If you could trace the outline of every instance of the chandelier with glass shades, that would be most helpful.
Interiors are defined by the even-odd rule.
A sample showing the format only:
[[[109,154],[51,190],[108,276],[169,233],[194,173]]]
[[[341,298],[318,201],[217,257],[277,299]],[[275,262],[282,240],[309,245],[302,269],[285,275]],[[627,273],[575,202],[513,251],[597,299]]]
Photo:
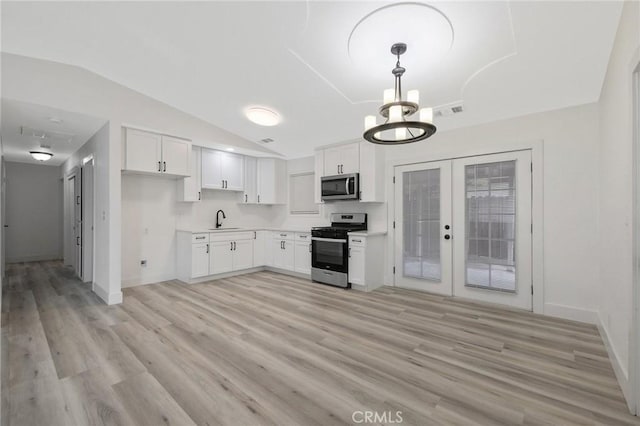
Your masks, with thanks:
[[[410,143],[423,140],[431,136],[436,132],[436,128],[433,124],[433,108],[419,108],[419,90],[411,90],[407,91],[407,99],[403,101],[402,94],[401,79],[406,69],[400,66],[400,55],[406,52],[407,47],[405,43],[394,43],[391,48],[391,53],[397,57],[396,67],[391,71],[395,77],[395,89],[384,89],[383,104],[379,110],[379,114],[386,119],[383,123],[377,125],[376,116],[370,115],[365,117],[365,130],[363,138],[372,143],[390,145]],[[414,116],[418,112],[418,121]]]

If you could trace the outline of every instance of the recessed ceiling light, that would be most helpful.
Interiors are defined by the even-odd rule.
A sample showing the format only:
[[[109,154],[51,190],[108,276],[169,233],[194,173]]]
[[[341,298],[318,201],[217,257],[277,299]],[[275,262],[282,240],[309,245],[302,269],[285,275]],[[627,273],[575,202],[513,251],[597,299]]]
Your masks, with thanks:
[[[226,151],[233,152],[234,150],[234,148],[228,147],[230,148],[226,148]]]
[[[281,119],[280,115],[276,112],[267,108],[263,107],[250,107],[245,110],[245,114],[248,119],[254,123],[259,125],[266,126],[274,126],[280,123]]]

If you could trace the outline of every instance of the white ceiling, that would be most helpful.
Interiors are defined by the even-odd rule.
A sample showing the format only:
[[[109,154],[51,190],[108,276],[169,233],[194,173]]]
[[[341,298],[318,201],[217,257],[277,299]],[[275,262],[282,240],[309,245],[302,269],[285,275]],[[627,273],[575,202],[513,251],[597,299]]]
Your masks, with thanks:
[[[1,105],[0,135],[2,142],[2,150],[5,160],[19,162],[44,164],[54,166],[60,165],[74,152],[79,148],[105,124],[105,120],[33,104],[2,98]],[[32,158],[29,151],[40,147],[41,144],[48,145],[54,155],[51,159],[44,163],[40,163]],[[50,136],[45,139],[23,135],[21,131],[22,126],[35,130],[46,132]],[[52,122],[50,118],[61,120],[59,124]]]
[[[403,83],[405,89],[419,88],[423,106],[436,106],[463,100],[465,112],[436,121],[440,131],[519,115],[597,101],[621,12],[622,2],[542,2],[462,2],[406,3],[401,6],[391,2],[170,2],[102,3],[80,2],[2,2],[2,51],[78,65],[256,142],[268,136],[276,141],[267,146],[291,158],[311,154],[315,146],[361,137],[364,115],[376,113],[384,89],[394,85],[390,71],[396,62],[388,50],[393,41],[405,41],[410,47],[401,62],[407,69]],[[278,127],[260,127],[246,120],[242,110],[251,105],[272,106],[284,119]]]

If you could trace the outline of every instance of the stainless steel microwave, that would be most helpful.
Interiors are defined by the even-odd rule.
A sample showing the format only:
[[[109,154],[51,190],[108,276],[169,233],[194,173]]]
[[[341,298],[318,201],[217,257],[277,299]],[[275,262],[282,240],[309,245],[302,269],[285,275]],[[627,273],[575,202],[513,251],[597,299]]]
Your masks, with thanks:
[[[352,174],[344,174],[332,176],[326,176],[321,178],[321,198],[323,201],[344,200],[358,200],[360,192],[359,189],[359,173],[354,173]]]

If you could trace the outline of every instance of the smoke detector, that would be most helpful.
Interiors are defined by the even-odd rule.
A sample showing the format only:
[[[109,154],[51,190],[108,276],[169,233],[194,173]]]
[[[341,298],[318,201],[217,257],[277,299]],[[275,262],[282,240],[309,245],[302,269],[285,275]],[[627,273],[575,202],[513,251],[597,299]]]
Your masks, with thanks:
[[[50,141],[51,142],[71,142],[76,135],[68,133],[53,131],[49,131],[45,130],[37,129],[27,126],[21,126],[20,130],[20,134],[27,137]]]
[[[259,142],[267,144],[265,143],[271,143],[275,141],[271,138],[265,138],[260,140],[259,141]]]

